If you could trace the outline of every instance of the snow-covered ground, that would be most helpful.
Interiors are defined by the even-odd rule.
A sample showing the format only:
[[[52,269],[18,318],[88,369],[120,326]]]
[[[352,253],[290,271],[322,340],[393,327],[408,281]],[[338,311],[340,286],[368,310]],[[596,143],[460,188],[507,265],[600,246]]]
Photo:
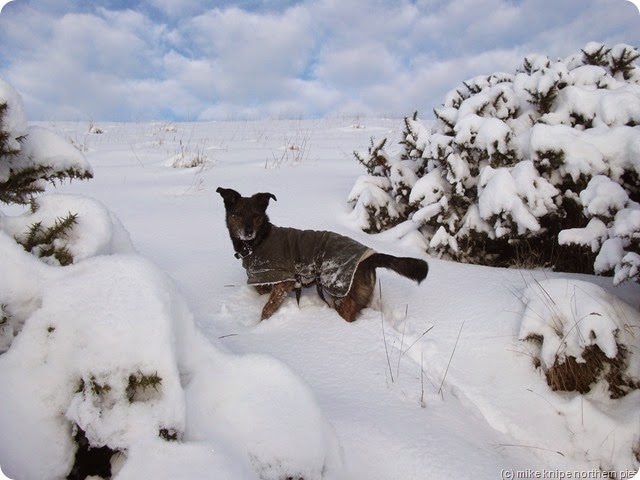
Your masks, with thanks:
[[[7,233],[0,236],[3,259],[0,300],[20,307],[13,315],[27,320],[7,352],[0,357],[2,394],[0,463],[5,474],[19,478],[45,478],[53,471],[63,477],[71,466],[69,422],[86,426],[87,437],[127,450],[114,467],[117,478],[268,478],[431,479],[566,478],[577,469],[584,478],[599,478],[598,469],[618,471],[618,478],[632,478],[640,448],[640,390],[613,401],[602,384],[586,394],[552,392],[532,358],[537,345],[518,339],[535,331],[536,317],[584,315],[611,320],[592,328],[604,348],[616,349],[610,338],[617,325],[640,346],[640,286],[632,283],[613,288],[611,278],[458,264],[426,257],[413,239],[394,229],[374,236],[360,231],[345,199],[362,171],[351,151],[365,149],[371,137],[398,139],[402,120],[338,118],[319,120],[189,123],[40,123],[80,146],[93,168],[95,179],[48,189],[62,196],[46,199],[34,216],[57,209],[62,216],[79,204],[78,225],[104,239],[91,246],[80,240],[77,263],[67,267],[48,266],[20,250]],[[304,292],[298,307],[293,294],[270,320],[258,322],[265,299],[245,285],[246,275],[234,253],[225,227],[223,204],[215,188],[231,187],[246,195],[263,191],[278,196],[267,210],[274,225],[331,230],[346,234],[382,252],[427,258],[430,276],[419,286],[390,272],[379,271],[380,286],[373,305],[353,324],[346,323],[311,290]],[[3,206],[0,227],[14,236],[36,219],[17,217],[24,209]],[[130,391],[131,376],[157,373],[162,379],[161,389]],[[181,441],[169,443],[156,435],[158,425]],[[61,387],[75,381],[78,387],[67,392]],[[98,202],[70,196],[84,194]],[[66,430],[66,443],[57,439]]]

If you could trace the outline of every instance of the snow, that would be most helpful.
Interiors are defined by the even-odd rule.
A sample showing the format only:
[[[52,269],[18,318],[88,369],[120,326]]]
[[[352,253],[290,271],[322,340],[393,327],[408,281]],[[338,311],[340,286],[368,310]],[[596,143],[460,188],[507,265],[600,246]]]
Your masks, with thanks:
[[[131,253],[135,250],[127,231],[120,221],[106,206],[95,200],[85,196],[62,194],[48,194],[35,199],[35,211],[29,210],[18,216],[12,216],[0,217],[0,228],[15,238],[24,241],[28,233],[29,227],[36,223],[41,223],[44,228],[50,228],[58,218],[64,217],[71,212],[78,215],[77,224],[69,234],[57,242],[64,244],[77,262],[94,256],[115,253]]]
[[[549,302],[534,307],[541,284],[570,321],[588,315],[566,339],[572,352],[594,341],[610,356],[616,350],[615,340],[629,342],[637,350],[640,286],[629,283],[614,288],[609,278],[467,265],[426,257],[424,239],[412,221],[376,235],[365,235],[346,200],[352,188],[389,197],[390,185],[361,176],[363,168],[348,152],[368,146],[370,136],[398,135],[403,123],[397,120],[364,119],[338,119],[175,124],[171,130],[155,123],[99,124],[104,134],[89,136],[87,123],[38,123],[68,139],[82,139],[83,153],[94,170],[94,180],[61,185],[39,198],[37,211],[3,206],[0,218],[0,304],[6,305],[7,323],[1,326],[6,350],[0,357],[0,466],[10,479],[65,478],[73,462],[72,424],[80,425],[92,442],[123,451],[114,461],[114,478],[261,478],[348,479],[499,478],[506,471],[637,470],[640,391],[614,401],[597,385],[590,394],[552,392],[532,361],[532,345],[520,337],[550,326],[531,312],[548,312]],[[426,258],[430,265],[429,278],[418,286],[390,272],[379,271],[380,286],[373,303],[354,324],[347,324],[311,290],[303,292],[299,307],[292,294],[270,320],[258,322],[264,299],[246,284],[246,274],[234,256],[224,221],[224,207],[215,189],[222,184],[246,194],[267,191],[277,195],[268,212],[275,225],[331,230],[346,234],[382,252]],[[14,240],[33,222],[52,220],[71,211],[78,213],[77,229],[66,239],[77,260],[68,267],[49,264],[24,251]],[[495,169],[501,181],[515,191],[526,212],[546,208],[547,184],[523,170]],[[300,130],[313,132],[304,161],[269,167],[284,138]],[[185,139],[202,146],[210,162],[207,168],[170,168],[166,166]],[[417,180],[411,198],[422,205],[442,199],[443,179],[433,175]],[[131,389],[130,378],[156,374],[162,381],[154,387]],[[637,220],[634,212],[624,214],[624,224],[631,229]],[[177,442],[159,437],[161,429],[177,434]],[[443,229],[433,241],[455,242]],[[507,199],[496,194],[492,212]],[[362,188],[368,181],[378,189]]]
[[[519,334],[521,340],[536,338],[541,340],[540,351],[532,353],[540,360],[545,371],[556,362],[563,363],[568,355],[584,362],[582,355],[586,347],[596,345],[608,358],[613,359],[619,354],[619,345],[625,346],[628,366],[619,374],[627,374],[637,382],[640,377],[640,361],[636,358],[635,339],[635,330],[640,327],[640,312],[592,283],[577,280],[553,279],[530,284],[523,292],[523,301],[525,308]],[[576,432],[572,442],[587,448],[596,448],[596,444],[589,447],[593,434],[611,420],[611,412],[601,411],[595,406],[602,402],[602,392],[595,391],[585,396],[585,402],[588,406],[589,416],[594,415],[594,425],[583,432]],[[637,436],[638,408],[627,413],[629,423],[609,426],[616,429],[617,441],[632,443]],[[616,450],[612,450],[611,465],[624,463],[624,454]],[[631,395],[640,400],[637,390]]]
[[[586,189],[580,193],[580,199],[587,213],[593,216],[611,216],[614,212],[624,209],[629,201],[628,195],[622,187],[617,183],[602,175],[597,175],[591,179]]]
[[[531,150],[536,153],[540,161],[545,161],[545,152],[564,152],[564,162],[559,169],[562,176],[568,175],[576,182],[582,175],[591,174],[598,175],[607,171],[607,166],[604,162],[602,152],[590,142],[583,140],[587,135],[566,125],[557,125],[551,126],[543,124],[537,124],[532,128],[531,137]]]
[[[91,167],[86,162],[81,152],[68,141],[48,130],[38,126],[32,126],[27,129],[27,136],[21,147],[22,157],[26,159],[39,158],[39,165],[55,168],[57,170],[66,170],[81,165],[84,170],[91,172]]]
[[[434,170],[423,176],[417,181],[412,190],[409,199],[412,204],[418,204],[429,206],[438,202],[449,188],[448,184],[443,179],[439,172]]]
[[[4,413],[2,451],[5,471],[19,478],[63,478],[72,466],[73,452],[68,433],[72,423],[83,429],[90,443],[126,452],[125,457],[133,457],[140,444],[156,438],[163,429],[197,441],[235,445],[241,460],[263,478],[277,478],[292,474],[312,478],[340,478],[341,454],[335,434],[322,415],[309,388],[286,366],[272,357],[226,355],[200,337],[193,327],[192,317],[170,279],[141,256],[116,253],[96,256],[64,269],[36,263],[3,233],[0,245],[10,260],[9,271],[26,271],[29,277],[41,279],[34,294],[37,307],[29,314],[7,352],[0,358]],[[159,385],[131,388],[131,378],[154,375],[161,379]],[[33,462],[33,448],[37,449],[41,460]],[[3,295],[3,302],[13,306],[13,298]],[[3,283],[16,284],[8,276]]]
[[[622,341],[621,337],[625,332],[625,324],[634,325],[640,322],[640,316],[637,311],[615,298],[611,298],[603,289],[587,282],[556,279],[538,282],[529,286],[523,294],[526,307],[521,324],[519,338],[523,340],[538,336],[544,338],[540,358],[544,367],[550,367],[556,360],[571,356],[580,359],[586,346],[597,345],[608,358],[615,358],[618,352],[617,341]],[[631,361],[631,366],[640,363]]]
[[[528,178],[522,179],[522,175],[513,175],[519,165],[511,171],[503,168],[494,169],[488,166],[481,172],[479,188],[479,212],[482,218],[486,219],[503,214],[509,214],[517,226],[518,233],[521,234],[528,230],[535,232],[541,228],[535,217],[526,206],[519,191],[519,187],[532,183]],[[509,228],[496,226],[496,234],[499,238],[509,232]]]
[[[631,200],[626,192],[618,183],[603,175],[596,175],[589,182],[585,189],[580,193],[579,197],[584,209],[585,213],[590,220],[586,227],[582,228],[567,229],[561,232],[558,238],[560,244],[576,243],[582,245],[590,245],[593,252],[598,252],[594,264],[594,272],[599,273],[614,272],[614,283],[618,284],[630,278],[638,272],[638,253],[625,251],[637,237],[640,227],[640,204]]]
[[[14,139],[26,133],[27,125],[27,118],[25,113],[21,95],[7,82],[0,78],[0,103],[7,103],[7,111],[3,123],[3,131],[8,132],[12,132],[12,138]],[[14,142],[13,146],[18,146]]]
[[[558,239],[559,244],[563,245],[572,244],[576,244],[590,247],[593,252],[598,251],[598,249],[608,237],[608,232],[606,224],[597,218],[592,218],[589,222],[586,227],[582,228],[566,229],[560,232]],[[602,272],[607,270],[598,270]]]

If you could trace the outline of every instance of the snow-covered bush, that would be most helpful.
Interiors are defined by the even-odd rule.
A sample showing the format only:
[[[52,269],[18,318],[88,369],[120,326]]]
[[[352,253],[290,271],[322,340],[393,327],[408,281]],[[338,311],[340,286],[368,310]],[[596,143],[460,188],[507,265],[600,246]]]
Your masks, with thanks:
[[[92,169],[82,154],[69,143],[54,133],[39,127],[28,127],[21,96],[12,86],[0,78],[0,202],[26,204],[36,194],[44,192],[47,182],[52,182],[76,178],[87,179],[92,177]]]
[[[76,195],[47,194],[31,200],[29,210],[18,216],[0,216],[0,228],[15,239],[27,251],[42,259],[46,263],[54,265],[65,265],[97,255],[110,254],[119,251],[133,251],[128,234],[116,216],[100,203],[90,198]]]
[[[197,331],[191,314],[169,278],[148,262],[122,245],[111,255],[97,255],[63,268],[43,263],[25,251],[7,234],[0,230],[0,253],[3,273],[0,277],[0,303],[11,306],[4,314],[17,334],[0,358],[0,465],[9,478],[85,478],[88,474],[117,478],[172,478],[202,478],[213,474],[218,478],[269,479],[293,478],[320,479],[342,479],[343,458],[336,435],[320,410],[311,391],[288,367],[270,357],[254,355],[235,356],[221,352]],[[76,454],[83,451],[93,456],[82,458]]]
[[[368,233],[378,232],[394,226],[406,219],[408,212],[408,196],[417,178],[412,169],[415,165],[413,161],[397,161],[384,151],[386,139],[376,144],[372,140],[366,156],[354,151],[354,154],[358,161],[366,168],[368,175],[359,177],[349,196],[349,202],[354,205],[355,217],[360,219],[359,226]]]
[[[74,256],[67,247],[67,239],[77,227],[78,215],[73,209],[66,210],[46,208],[39,210],[42,204],[35,200],[35,196],[44,192],[47,184],[68,179],[88,179],[92,177],[92,169],[81,152],[68,142],[54,133],[43,128],[28,127],[21,96],[13,87],[0,79],[0,203],[11,204],[31,204],[31,213],[25,217],[33,220],[29,223],[23,223],[20,230],[12,228],[21,223],[4,218],[0,211],[0,229],[9,229],[18,242],[28,251],[47,261],[53,261],[60,265],[68,265],[74,262]]]
[[[603,381],[612,398],[624,397],[630,390],[640,388],[640,361],[637,357],[640,346],[640,340],[636,332],[640,329],[640,312],[592,283],[574,280],[556,279],[532,283],[524,291],[522,297],[525,306],[518,338],[534,343],[532,354],[535,364],[545,373],[548,385],[554,390],[589,392],[598,381]]]
[[[385,141],[372,145],[368,153],[355,155],[366,167],[369,175],[358,179],[349,197],[355,220],[365,231],[376,232],[407,221],[424,236],[429,253],[462,261],[495,265],[549,265],[560,270],[614,274],[614,282],[640,278],[638,203],[640,199],[640,69],[634,63],[640,56],[638,49],[622,44],[610,48],[591,42],[578,53],[556,62],[543,55],[528,55],[515,74],[499,73],[474,78],[447,94],[443,106],[435,110],[436,121],[426,125],[415,116],[406,118],[402,141],[403,151],[393,156],[384,151]],[[617,187],[616,201],[603,205],[614,183]]]

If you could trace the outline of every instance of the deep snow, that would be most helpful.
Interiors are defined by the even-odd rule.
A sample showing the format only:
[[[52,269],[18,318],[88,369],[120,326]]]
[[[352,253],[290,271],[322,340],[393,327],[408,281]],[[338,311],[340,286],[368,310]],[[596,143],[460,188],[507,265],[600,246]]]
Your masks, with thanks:
[[[465,265],[430,258],[430,275],[420,286],[386,271],[379,272],[380,286],[374,303],[357,322],[348,325],[311,290],[304,292],[299,307],[292,295],[270,320],[258,322],[264,299],[245,285],[246,275],[234,254],[225,228],[223,203],[215,190],[220,185],[248,194],[266,190],[278,196],[267,211],[275,225],[338,231],[386,253],[423,256],[420,240],[397,229],[371,236],[360,231],[346,199],[362,170],[350,152],[365,149],[370,137],[397,139],[403,123],[399,119],[337,119],[315,120],[163,124],[157,123],[99,124],[104,134],[91,133],[88,123],[42,123],[83,149],[96,178],[56,188],[65,215],[70,194],[90,196],[102,206],[79,199],[92,231],[109,229],[114,242],[99,242],[72,267],[45,265],[13,245],[9,234],[0,237],[5,271],[0,287],[19,300],[26,323],[6,354],[0,356],[2,383],[24,391],[4,396],[0,461],[6,474],[22,479],[48,476],[52,464],[60,477],[70,465],[59,460],[67,445],[46,443],[46,431],[55,436],[72,421],[97,425],[95,434],[115,447],[129,446],[125,459],[120,459],[118,478],[210,478],[270,478],[301,473],[307,478],[402,479],[474,478],[485,479],[508,478],[510,472],[622,471],[626,478],[639,466],[631,450],[640,448],[640,391],[616,401],[609,400],[602,384],[586,395],[551,392],[541,372],[533,367],[531,344],[519,340],[524,315],[532,303],[532,285],[553,280],[547,291],[563,300],[575,298],[575,278],[596,286],[594,295],[630,304],[619,321],[638,342],[640,286],[627,284],[614,288],[610,278]],[[150,393],[133,410],[122,399],[127,386],[111,372],[129,373],[132,364],[142,373],[155,369],[164,377],[161,394]],[[97,399],[85,391],[61,391],[59,386],[71,382],[70,373],[86,382],[109,382],[113,390]],[[15,236],[22,208],[4,207],[3,229]],[[150,432],[160,423],[183,434],[181,443],[166,442]],[[171,167],[189,154],[205,161],[204,166],[188,169]],[[66,409],[53,419],[46,416],[51,401]],[[21,401],[47,419],[30,418]],[[23,441],[7,433],[27,430]]]

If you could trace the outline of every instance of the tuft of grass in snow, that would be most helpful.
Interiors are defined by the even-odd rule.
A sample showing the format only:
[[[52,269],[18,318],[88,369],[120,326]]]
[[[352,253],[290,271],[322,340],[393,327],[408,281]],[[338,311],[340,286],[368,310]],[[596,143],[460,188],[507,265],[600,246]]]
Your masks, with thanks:
[[[438,394],[442,394],[442,389],[452,361],[454,355],[459,342],[460,337],[465,323],[465,321],[463,321],[460,327],[455,343],[447,364],[441,383],[438,390]]]
[[[389,371],[392,384],[394,383],[394,379],[388,347],[384,327],[384,313],[382,307],[380,310],[382,335],[384,344],[386,357]],[[379,280],[379,290],[380,300],[382,303],[382,286]]]
[[[608,384],[611,398],[619,398],[627,394],[631,390],[640,388],[640,383],[626,378],[623,373],[627,365],[627,352],[623,345],[618,345],[618,355],[612,359],[608,358],[597,345],[592,345],[585,348],[580,360],[570,355],[562,359],[559,355],[554,363],[546,372],[547,384],[555,391],[576,391],[580,393],[586,393],[590,391],[592,386],[601,376]]]
[[[286,165],[296,166],[307,160],[310,154],[310,145],[311,133],[308,131],[305,132],[298,130],[294,136],[288,136],[284,138],[284,145],[280,148],[281,152],[278,156],[275,152],[272,152],[272,159],[265,159],[265,169],[279,168]]]
[[[177,154],[172,157],[168,160],[167,165],[173,168],[195,168],[199,167],[203,168],[210,164],[210,160],[204,151],[205,149],[204,143],[200,143],[194,147],[190,143],[186,144],[181,140],[180,140]]]
[[[537,281],[527,287],[524,296],[525,311],[520,331],[520,339],[532,343],[537,349],[532,355],[535,368],[541,368],[546,377],[547,383],[553,391],[574,391],[584,394],[589,392],[598,381],[602,380],[606,383],[611,399],[620,398],[635,390],[640,388],[640,380],[631,368],[633,361],[631,351],[637,348],[638,341],[634,331],[633,313],[626,314],[624,305],[612,307],[605,294],[592,284],[576,281],[546,281],[542,282]]]

